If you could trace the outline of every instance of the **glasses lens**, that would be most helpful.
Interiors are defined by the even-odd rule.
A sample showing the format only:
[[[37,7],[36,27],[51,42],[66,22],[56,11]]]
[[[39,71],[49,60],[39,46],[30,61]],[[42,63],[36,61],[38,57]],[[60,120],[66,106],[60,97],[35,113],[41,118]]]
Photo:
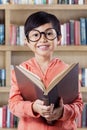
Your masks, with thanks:
[[[38,41],[40,38],[40,32],[37,30],[33,30],[29,32],[29,40],[35,42],[33,41]]]
[[[56,38],[57,37],[57,33],[55,29],[47,29],[45,33],[46,33],[46,38],[50,40],[52,40]]]

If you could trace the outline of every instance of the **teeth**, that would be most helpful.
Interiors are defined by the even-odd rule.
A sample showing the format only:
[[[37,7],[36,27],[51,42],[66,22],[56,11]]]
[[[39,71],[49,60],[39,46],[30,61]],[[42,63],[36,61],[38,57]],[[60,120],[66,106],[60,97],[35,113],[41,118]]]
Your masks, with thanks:
[[[39,46],[39,48],[42,48],[47,47],[45,45],[43,46]]]
[[[45,48],[50,47],[48,45],[44,45],[42,46],[38,46],[38,48]]]

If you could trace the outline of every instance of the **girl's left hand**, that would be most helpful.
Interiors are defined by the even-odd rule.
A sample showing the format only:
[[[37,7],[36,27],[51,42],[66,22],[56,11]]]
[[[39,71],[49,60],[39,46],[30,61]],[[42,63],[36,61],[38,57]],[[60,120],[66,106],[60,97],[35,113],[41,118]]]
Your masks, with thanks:
[[[62,98],[61,97],[59,107],[54,109],[52,113],[50,115],[46,116],[45,117],[47,121],[52,121],[57,120],[62,117],[64,108],[64,106]]]

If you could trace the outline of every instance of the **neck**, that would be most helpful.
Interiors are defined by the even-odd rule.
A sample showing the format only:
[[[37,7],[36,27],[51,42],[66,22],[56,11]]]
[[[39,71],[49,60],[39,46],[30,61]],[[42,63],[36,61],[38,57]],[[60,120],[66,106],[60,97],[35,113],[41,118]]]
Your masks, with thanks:
[[[42,64],[49,63],[52,59],[52,57],[48,56],[49,57],[45,57],[35,56],[36,61],[40,64]]]
[[[41,69],[43,73],[45,73],[51,60],[52,60],[52,57],[44,57],[46,58],[39,57],[35,57],[36,60]]]

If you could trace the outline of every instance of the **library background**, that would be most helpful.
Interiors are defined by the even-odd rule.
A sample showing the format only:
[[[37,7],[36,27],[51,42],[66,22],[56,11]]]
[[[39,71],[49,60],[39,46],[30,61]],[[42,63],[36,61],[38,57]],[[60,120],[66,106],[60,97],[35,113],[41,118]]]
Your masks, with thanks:
[[[11,70],[13,65],[17,65],[21,63],[21,62],[30,58],[34,55],[33,54],[29,49],[28,47],[24,45],[24,26],[23,26],[26,19],[31,13],[42,10],[45,11],[50,12],[54,14],[60,19],[61,23],[62,38],[61,45],[56,48],[54,54],[55,56],[59,55],[57,56],[62,59],[69,64],[73,62],[79,62],[80,68],[79,67],[80,72],[79,76],[81,84],[81,86],[80,90],[82,93],[84,103],[84,107],[82,115],[79,115],[78,119],[76,120],[77,122],[78,130],[87,130],[87,78],[87,28],[87,0],[18,0],[0,0],[0,130],[17,130],[18,118],[14,116],[10,113],[8,108],[7,106],[10,87],[11,75]]]

